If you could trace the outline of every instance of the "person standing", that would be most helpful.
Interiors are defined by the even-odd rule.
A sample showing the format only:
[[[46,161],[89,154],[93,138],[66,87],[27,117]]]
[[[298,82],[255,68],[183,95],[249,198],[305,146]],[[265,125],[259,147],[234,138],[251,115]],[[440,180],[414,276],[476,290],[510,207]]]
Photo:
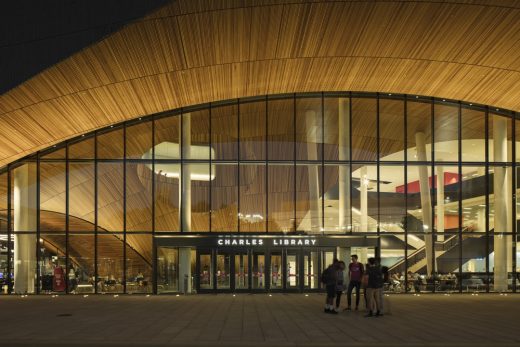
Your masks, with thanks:
[[[339,313],[339,310],[341,299],[342,294],[345,289],[344,278],[344,271],[346,267],[346,265],[344,261],[340,261],[336,264],[338,264],[336,286],[336,300],[335,311]]]
[[[347,297],[348,305],[346,310],[351,310],[351,302],[352,302],[351,298],[352,292],[355,287],[356,291],[356,303],[355,310],[358,310],[359,305],[360,295],[361,280],[363,276],[364,270],[363,266],[358,260],[358,256],[354,254],[351,257],[351,262],[349,265],[349,270],[348,274],[350,279],[347,291]]]
[[[323,272],[321,278],[322,283],[325,285],[327,295],[326,300],[324,312],[326,313],[337,314],[337,312],[334,307],[334,300],[336,293],[337,276],[338,266],[338,261],[334,260],[333,264],[329,265]]]
[[[383,274],[380,265],[377,263],[375,258],[368,258],[368,265],[366,271],[368,278],[366,291],[368,308],[369,311],[366,317],[370,317],[374,316],[374,310],[375,312],[375,316],[382,316],[381,294],[383,285]]]

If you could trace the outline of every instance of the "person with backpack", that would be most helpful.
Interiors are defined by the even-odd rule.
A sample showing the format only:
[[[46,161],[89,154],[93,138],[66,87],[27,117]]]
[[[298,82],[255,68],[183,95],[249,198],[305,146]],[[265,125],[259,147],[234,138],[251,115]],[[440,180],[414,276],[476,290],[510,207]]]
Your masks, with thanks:
[[[336,292],[336,296],[335,311],[339,313],[339,310],[341,299],[342,294],[345,289],[344,278],[344,271],[346,267],[346,265],[344,261],[338,261],[337,266],[337,271]]]
[[[351,257],[352,262],[349,264],[349,268],[348,273],[350,279],[347,291],[347,299],[348,305],[346,310],[351,310],[351,306],[352,298],[351,299],[353,289],[356,288],[356,303],[355,310],[358,310],[359,305],[360,295],[361,281],[363,276],[364,270],[363,264],[358,261],[358,256],[354,254]]]
[[[383,274],[380,265],[377,263],[375,258],[368,258],[368,265],[366,270],[367,280],[367,287],[366,291],[368,308],[369,311],[366,317],[378,316],[382,316],[381,294],[383,285]]]
[[[325,286],[327,295],[326,300],[324,312],[327,313],[335,314],[339,313],[335,309],[334,304],[334,300],[336,293],[337,276],[338,266],[338,261],[336,258],[333,263],[326,268],[323,272],[321,277],[321,281]]]

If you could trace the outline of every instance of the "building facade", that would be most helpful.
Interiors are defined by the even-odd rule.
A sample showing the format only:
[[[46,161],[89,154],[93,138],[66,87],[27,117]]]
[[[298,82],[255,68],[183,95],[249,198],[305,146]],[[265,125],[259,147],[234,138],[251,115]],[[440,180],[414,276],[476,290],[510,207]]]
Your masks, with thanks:
[[[310,93],[266,95],[202,104],[137,118],[76,137],[6,165],[0,173],[0,202],[1,282],[4,293],[134,293],[316,291],[321,289],[320,272],[336,258],[348,262],[354,253],[364,262],[371,256],[379,257],[394,278],[387,289],[396,292],[505,292],[517,290],[517,164],[520,159],[520,129],[515,112],[489,106],[416,95],[351,92],[318,92]]]

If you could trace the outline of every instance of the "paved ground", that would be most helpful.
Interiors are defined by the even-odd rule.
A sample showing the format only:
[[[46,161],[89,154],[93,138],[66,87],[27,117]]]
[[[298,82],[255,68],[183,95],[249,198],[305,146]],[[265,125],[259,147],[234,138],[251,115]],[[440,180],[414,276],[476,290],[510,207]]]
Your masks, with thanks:
[[[520,346],[520,332],[518,321],[520,314],[520,295],[501,296],[497,294],[463,295],[396,295],[388,297],[392,312],[380,318],[364,318],[364,312],[343,312],[337,316],[323,313],[323,294],[275,294],[269,295],[230,294],[183,296],[74,296],[52,298],[48,296],[24,297],[0,297],[0,346],[163,346],[167,345],[190,346],[416,346]]]

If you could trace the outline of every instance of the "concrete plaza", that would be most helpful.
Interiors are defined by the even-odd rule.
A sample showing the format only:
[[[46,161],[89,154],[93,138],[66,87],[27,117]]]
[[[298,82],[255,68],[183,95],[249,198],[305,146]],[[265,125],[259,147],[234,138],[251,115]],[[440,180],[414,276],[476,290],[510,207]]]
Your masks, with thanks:
[[[520,333],[518,322],[520,307],[520,296],[511,294],[506,296],[496,294],[464,295],[395,295],[388,297],[391,312],[383,317],[365,319],[364,312],[342,312],[337,315],[323,313],[324,294],[235,294],[176,296],[116,296],[111,295],[89,296],[35,296],[31,297],[9,296],[0,297],[2,317],[0,325],[0,346],[164,346],[168,345],[191,346],[420,346],[520,346]]]

